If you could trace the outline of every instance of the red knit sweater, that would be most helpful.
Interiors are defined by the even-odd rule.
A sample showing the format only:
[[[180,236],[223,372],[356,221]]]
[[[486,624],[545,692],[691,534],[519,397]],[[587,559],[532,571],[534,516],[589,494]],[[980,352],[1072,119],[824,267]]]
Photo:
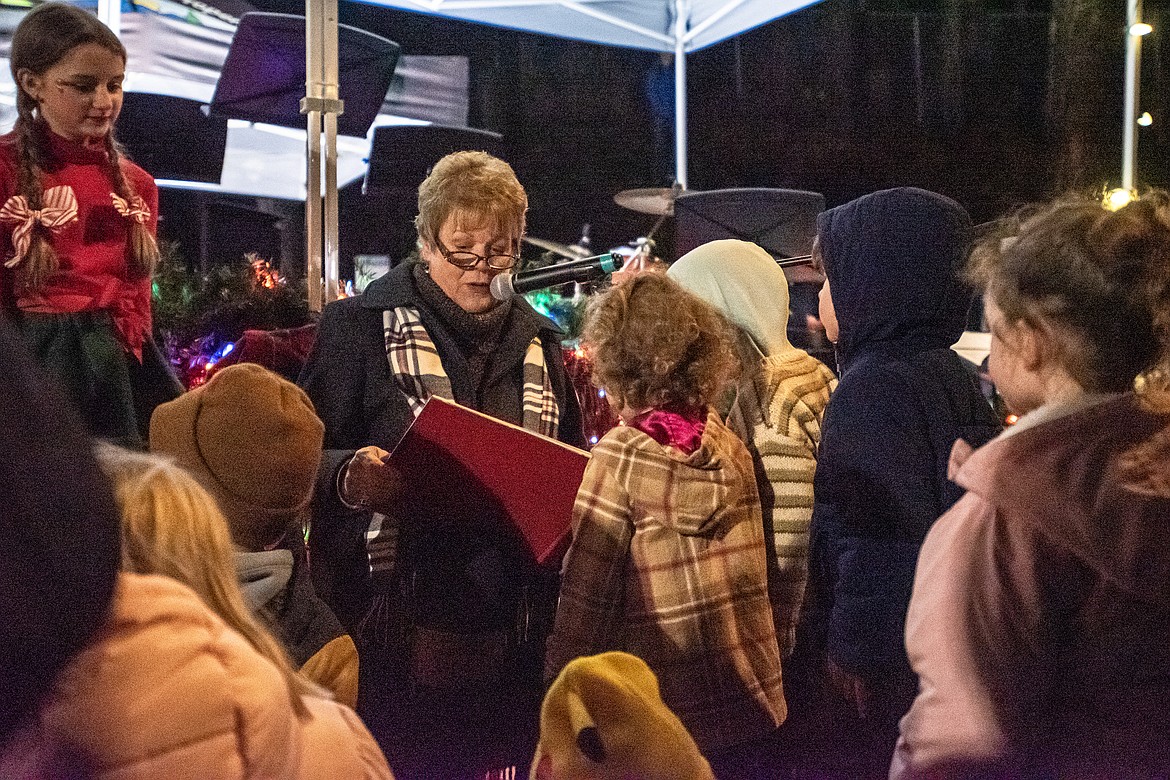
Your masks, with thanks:
[[[131,221],[118,212],[111,196],[115,188],[106,168],[108,158],[104,151],[85,148],[46,130],[52,157],[57,164],[42,174],[42,190],[63,185],[72,188],[78,207],[78,219],[55,230],[50,240],[60,259],[60,270],[35,292],[23,287],[14,277],[14,270],[0,266],[0,280],[5,290],[12,290],[18,308],[26,312],[65,313],[109,309],[122,344],[140,360],[143,342],[151,330],[151,279],[128,279],[127,248]],[[18,193],[19,159],[17,134],[0,135],[0,205]],[[153,235],[157,226],[157,188],[150,174],[126,159],[120,162],[124,176],[149,210],[148,227]],[[0,220],[0,244],[5,260],[14,257],[13,232],[17,224]]]

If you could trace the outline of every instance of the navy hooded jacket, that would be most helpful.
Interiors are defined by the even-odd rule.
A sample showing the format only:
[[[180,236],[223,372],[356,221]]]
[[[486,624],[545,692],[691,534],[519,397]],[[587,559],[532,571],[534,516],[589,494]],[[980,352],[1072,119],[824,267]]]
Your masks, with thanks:
[[[904,625],[919,547],[933,522],[959,498],[959,489],[945,478],[951,446],[960,436],[977,446],[994,436],[999,426],[981,393],[975,376],[949,348],[961,335],[972,294],[960,277],[974,231],[965,209],[948,198],[918,189],[904,188],[876,192],[818,216],[818,237],[839,326],[838,353],[840,383],[825,413],[815,481],[815,499],[810,556],[812,600],[809,617],[814,635],[823,635],[830,660],[873,683],[912,681],[903,643]]]

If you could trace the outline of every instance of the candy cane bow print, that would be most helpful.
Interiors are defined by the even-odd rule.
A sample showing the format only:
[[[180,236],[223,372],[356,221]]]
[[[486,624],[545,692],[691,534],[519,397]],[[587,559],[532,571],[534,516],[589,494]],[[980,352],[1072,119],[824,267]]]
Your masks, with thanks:
[[[0,210],[0,222],[16,224],[12,237],[15,254],[4,266],[11,268],[23,261],[31,243],[31,233],[34,226],[39,223],[54,233],[66,225],[78,220],[78,205],[73,189],[65,184],[49,188],[43,194],[43,208],[34,210],[30,208],[27,198],[23,195],[15,195],[9,198]]]
[[[141,224],[145,224],[150,217],[150,211],[141,197],[137,196],[133,196],[128,200],[122,198],[115,193],[110,193],[115,208],[120,215]]]

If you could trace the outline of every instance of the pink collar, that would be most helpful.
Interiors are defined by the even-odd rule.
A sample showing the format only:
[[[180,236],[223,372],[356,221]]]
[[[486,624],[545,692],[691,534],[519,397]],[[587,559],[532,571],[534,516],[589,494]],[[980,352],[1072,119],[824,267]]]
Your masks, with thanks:
[[[706,420],[706,410],[701,407],[670,406],[659,409],[652,409],[631,419],[627,424],[632,427],[645,433],[661,445],[674,447],[689,456],[700,447]]]

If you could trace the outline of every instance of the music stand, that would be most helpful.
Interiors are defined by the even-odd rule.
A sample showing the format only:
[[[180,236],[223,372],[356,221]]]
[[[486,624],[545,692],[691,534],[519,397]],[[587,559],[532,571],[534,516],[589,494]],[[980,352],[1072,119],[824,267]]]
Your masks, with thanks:
[[[484,151],[500,157],[504,138],[498,133],[470,128],[439,125],[399,125],[378,127],[374,130],[367,173],[363,183],[363,194],[376,194],[386,191],[415,191],[439,160],[452,152],[470,150]]]
[[[227,136],[227,119],[204,115],[202,102],[174,96],[130,92],[125,94],[117,125],[117,135],[132,159],[155,178],[218,184],[221,179]]]
[[[696,192],[681,192],[674,201],[676,225],[676,252],[681,255],[702,244],[719,239],[738,239],[756,243],[778,259],[808,254],[816,234],[816,217],[825,207],[824,196],[816,192],[767,188],[743,188]]]
[[[212,115],[304,129],[307,121],[300,111],[300,101],[306,94],[305,17],[286,14],[251,12],[243,15],[231,44],[210,107]],[[344,113],[338,116],[338,133],[358,137],[365,136],[383,104],[400,54],[399,44],[357,28],[339,24],[339,96],[345,102]]]

